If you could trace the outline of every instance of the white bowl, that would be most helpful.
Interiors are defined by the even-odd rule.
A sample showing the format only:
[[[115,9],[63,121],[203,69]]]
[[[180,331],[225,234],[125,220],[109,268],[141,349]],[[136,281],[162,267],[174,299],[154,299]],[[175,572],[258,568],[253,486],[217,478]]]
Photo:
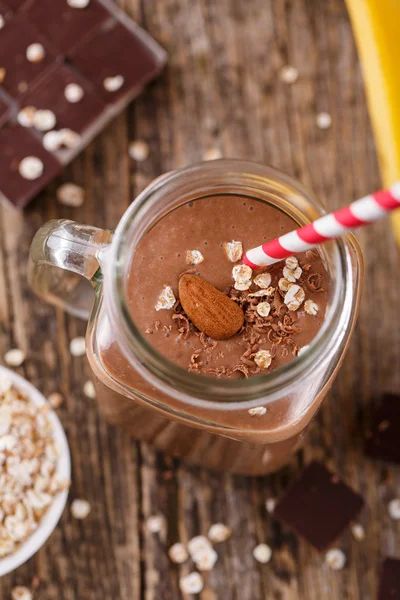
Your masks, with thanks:
[[[24,563],[40,549],[54,530],[64,510],[68,494],[68,490],[64,490],[56,495],[51,505],[42,519],[37,529],[17,550],[4,558],[0,559],[0,577],[12,571]],[[67,439],[63,428],[60,421],[53,410],[48,414],[53,428],[55,441],[60,451],[60,457],[58,462],[57,473],[64,479],[70,479],[71,470],[70,455]],[[7,368],[0,366],[0,388],[2,381],[9,381],[15,384],[15,386],[25,392],[35,406],[41,406],[47,403],[45,397],[31,384],[25,379]]]

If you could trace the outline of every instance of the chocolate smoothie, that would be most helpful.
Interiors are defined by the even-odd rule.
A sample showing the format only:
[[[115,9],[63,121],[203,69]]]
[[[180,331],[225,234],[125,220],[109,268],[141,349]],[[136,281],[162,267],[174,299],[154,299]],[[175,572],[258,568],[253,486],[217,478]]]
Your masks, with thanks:
[[[207,382],[214,378],[241,379],[267,376],[271,371],[293,360],[311,342],[323,323],[329,295],[329,278],[318,252],[310,251],[269,268],[253,272],[241,263],[242,252],[295,228],[299,225],[290,217],[271,205],[251,198],[232,195],[220,195],[188,202],[163,217],[140,241],[134,254],[127,282],[128,305],[133,319],[145,338],[164,357]],[[307,389],[293,390],[293,395],[247,410],[215,411],[199,406],[182,406],[182,402],[156,389],[141,377],[125,356],[111,327],[105,322],[97,358],[89,353],[89,358],[96,377],[98,399],[103,411],[112,422],[123,427],[137,438],[150,442],[163,451],[209,468],[248,474],[261,474],[279,469],[297,447],[330,382],[319,373]],[[193,324],[179,298],[179,282],[183,274],[200,278],[225,294],[243,311],[243,325],[227,339],[212,339]],[[230,435],[229,428],[236,430]]]
[[[328,277],[317,252],[313,251],[293,257],[268,269],[253,271],[241,263],[242,252],[295,228],[296,224],[291,218],[265,203],[235,196],[221,196],[191,202],[166,216],[146,235],[137,248],[130,272],[128,286],[128,299],[133,317],[142,331],[158,351],[179,366],[200,374],[219,377],[245,377],[267,373],[292,359],[313,339],[323,323],[329,288]],[[178,281],[183,273],[199,276],[226,294],[244,310],[244,326],[235,336],[217,341],[204,336],[190,321],[179,301]],[[267,351],[271,356],[271,364],[263,368],[257,364],[259,351]]]

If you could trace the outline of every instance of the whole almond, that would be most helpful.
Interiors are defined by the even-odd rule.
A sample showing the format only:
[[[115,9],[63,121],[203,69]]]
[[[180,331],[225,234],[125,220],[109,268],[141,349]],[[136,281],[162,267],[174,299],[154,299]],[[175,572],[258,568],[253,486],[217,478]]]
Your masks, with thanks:
[[[184,274],[179,281],[179,296],[181,304],[188,317],[196,327],[210,337],[217,340],[226,339],[234,335],[241,327],[244,321],[244,315],[242,309],[231,299],[225,294],[200,277],[194,275]]]

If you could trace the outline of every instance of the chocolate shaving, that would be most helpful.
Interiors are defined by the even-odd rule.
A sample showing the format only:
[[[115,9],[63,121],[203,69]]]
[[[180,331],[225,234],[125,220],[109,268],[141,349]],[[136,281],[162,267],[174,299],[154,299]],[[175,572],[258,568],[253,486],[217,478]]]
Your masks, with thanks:
[[[315,250],[307,250],[305,254],[306,260],[310,262],[317,259],[319,256],[318,252]]]
[[[308,276],[307,281],[307,285],[310,290],[314,292],[322,292],[325,290],[321,287],[322,281],[322,276],[317,273],[313,273]]]

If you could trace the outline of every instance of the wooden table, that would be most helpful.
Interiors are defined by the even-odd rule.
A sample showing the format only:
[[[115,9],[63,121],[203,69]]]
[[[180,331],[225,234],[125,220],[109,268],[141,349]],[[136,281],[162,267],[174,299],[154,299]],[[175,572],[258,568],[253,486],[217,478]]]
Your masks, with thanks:
[[[25,274],[29,245],[35,230],[49,218],[65,217],[102,227],[113,227],[136,194],[161,173],[217,153],[270,163],[299,178],[333,208],[379,187],[380,182],[358,59],[343,0],[121,0],[120,5],[161,43],[169,53],[169,64],[163,75],[106,130],[22,216],[4,206],[0,210],[0,355],[11,347],[23,347],[28,355],[21,371],[46,394],[60,390],[67,399],[58,411],[70,441],[73,469],[71,496],[89,499],[93,511],[84,522],[74,520],[66,509],[60,524],[44,548],[24,566],[0,580],[0,599],[7,600],[14,584],[29,584],[36,574],[41,582],[35,597],[41,600],[180,600],[179,577],[189,568],[172,566],[165,552],[171,543],[206,531],[212,522],[224,521],[234,530],[230,542],[220,546],[218,564],[208,576],[201,600],[344,600],[375,600],[377,593],[379,563],[384,555],[400,556],[400,525],[388,517],[387,504],[400,490],[400,469],[376,465],[362,457],[363,440],[375,395],[388,390],[396,392],[400,388],[399,277],[398,253],[388,221],[358,233],[366,258],[366,278],[360,317],[345,364],[310,433],[305,447],[281,473],[260,480],[212,474],[172,462],[106,424],[81,389],[91,374],[85,359],[72,358],[69,352],[69,339],[84,333],[86,324],[38,301],[29,289]],[[327,462],[367,498],[368,509],[361,518],[368,535],[364,542],[356,542],[348,531],[338,542],[348,558],[346,569],[334,573],[316,553],[266,513],[264,501],[284,490],[302,466],[314,457]],[[55,191],[62,181],[74,181],[86,188],[87,200],[81,209],[68,209],[55,202]],[[169,532],[165,540],[146,531],[144,519],[158,512],[168,517]],[[151,147],[148,160],[135,164],[127,155],[128,140],[145,139]],[[253,560],[252,549],[263,540],[273,547],[272,563],[262,567]],[[298,66],[300,79],[291,86],[280,81],[279,70],[286,63]],[[316,115],[323,110],[332,114],[332,128],[323,131],[316,126]]]

